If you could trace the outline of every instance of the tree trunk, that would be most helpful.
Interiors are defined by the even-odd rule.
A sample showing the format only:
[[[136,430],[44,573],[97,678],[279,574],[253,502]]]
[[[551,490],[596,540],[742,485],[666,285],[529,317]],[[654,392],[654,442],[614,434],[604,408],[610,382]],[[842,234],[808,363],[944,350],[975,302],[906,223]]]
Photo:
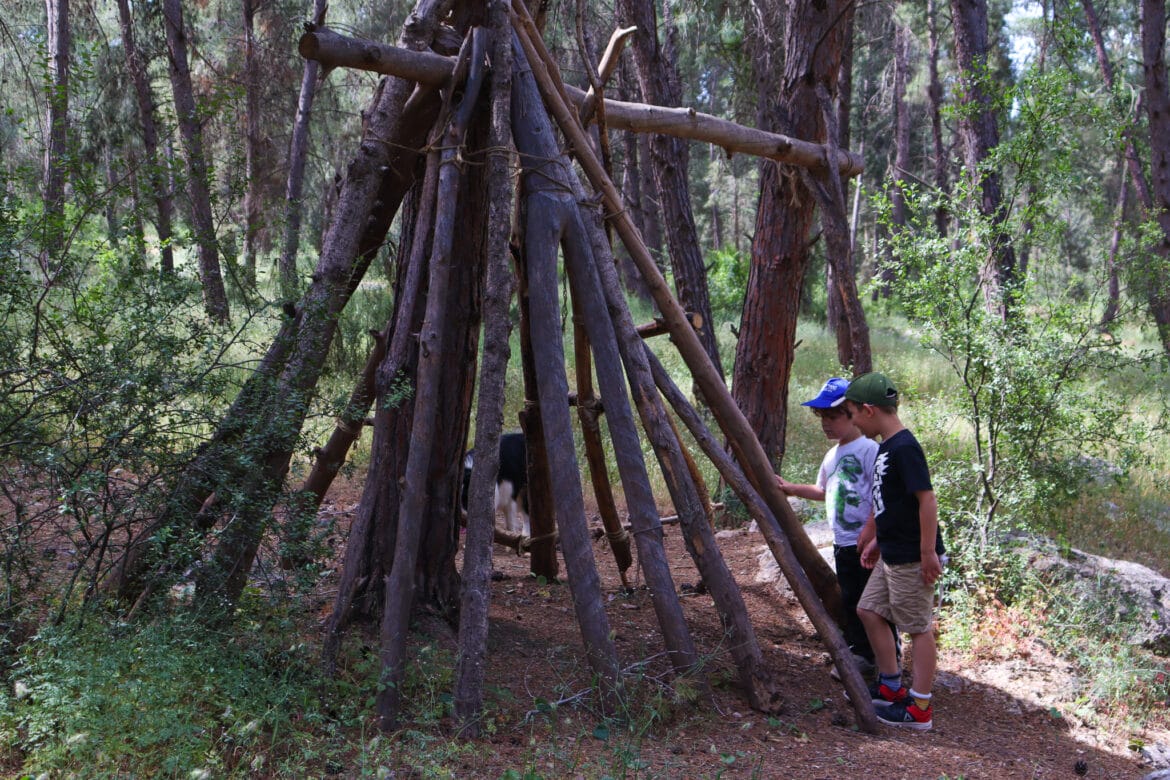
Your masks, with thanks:
[[[305,59],[295,118],[290,142],[288,179],[286,185],[284,233],[278,265],[279,287],[281,296],[287,300],[295,300],[299,293],[300,284],[297,277],[296,264],[300,236],[305,168],[308,152],[311,111],[315,96],[319,65],[315,60]],[[314,20],[318,25],[323,23],[326,9],[326,0],[314,0]]]
[[[760,195],[748,285],[746,290],[732,385],[734,396],[776,470],[784,456],[789,381],[801,295],[809,260],[809,235],[817,199],[792,167],[763,162],[760,180]],[[785,15],[783,45],[785,54],[782,73],[773,73],[776,41],[769,40],[770,28],[756,29],[754,63],[765,129],[822,143],[829,139],[825,115],[817,90],[821,87],[831,98],[836,95],[845,33],[852,5],[836,0],[820,5],[804,1],[791,3]],[[778,83],[780,87],[778,100],[771,97]]]
[[[243,82],[245,94],[244,139],[245,161],[243,247],[243,282],[247,290],[255,289],[258,247],[257,242],[262,217],[260,188],[262,177],[258,169],[261,143],[260,124],[259,66],[257,60],[254,22],[257,0],[241,0],[244,44]]]
[[[1004,321],[1011,320],[1013,309],[1012,301],[1018,273],[1015,250],[1010,236],[1006,232],[1007,213],[1003,203],[1000,172],[994,170],[982,171],[983,163],[999,142],[997,119],[991,99],[984,85],[988,75],[988,12],[986,0],[951,0],[956,59],[960,69],[961,99],[964,109],[960,115],[959,130],[964,142],[965,160],[968,171],[978,185],[980,213],[989,221],[992,228],[992,246],[988,247],[988,259],[980,274],[986,308],[990,313]]]
[[[1145,102],[1149,127],[1151,182],[1153,211],[1164,234],[1155,255],[1157,262],[1139,272],[1139,282],[1144,289],[1151,314],[1157,328],[1161,344],[1165,353],[1170,357],[1170,282],[1166,273],[1167,261],[1170,256],[1170,86],[1167,75],[1166,50],[1166,19],[1165,0],[1142,0],[1141,33],[1145,82]]]
[[[188,190],[196,244],[198,248],[198,269],[203,289],[205,310],[213,320],[223,323],[229,320],[229,307],[220,267],[219,254],[211,204],[210,175],[203,149],[201,122],[196,103],[188,63],[187,41],[181,4],[181,0],[162,0],[162,8],[169,58],[169,70],[180,133],[183,141],[188,170]]]
[[[895,152],[890,190],[892,232],[896,235],[905,230],[908,220],[905,190],[909,182],[910,165],[911,122],[906,103],[906,90],[911,77],[909,57],[909,51],[912,33],[905,24],[895,22],[894,69],[893,98]],[[896,274],[897,257],[890,251],[885,258],[880,273],[880,294],[884,297],[889,297]]]
[[[817,173],[804,168],[799,171],[805,185],[817,200],[820,211],[828,261],[844,321],[838,333],[838,349],[843,365],[850,366],[855,376],[873,370],[868,325],[856,285],[850,229],[846,216],[845,189],[837,168],[830,167]],[[828,147],[832,156],[836,156],[834,139],[838,136],[835,121],[838,114],[826,90],[819,84],[817,90],[827,128]],[[849,351],[844,353],[843,345],[848,345]]]
[[[649,140],[658,197],[665,221],[669,226],[667,241],[679,299],[685,309],[701,314],[703,325],[700,334],[704,347],[721,377],[723,373],[711,311],[706,273],[689,195],[688,176],[689,149],[685,141],[671,136],[655,135]],[[634,60],[643,97],[646,102],[663,106],[682,106],[682,87],[677,65],[676,34],[668,19],[660,27],[654,3],[649,0],[618,0],[616,8],[622,26],[636,25],[638,30],[633,37]]]
[[[1099,324],[1101,331],[1107,331],[1112,327],[1120,309],[1120,285],[1118,260],[1123,236],[1123,227],[1125,223],[1128,206],[1129,180],[1128,171],[1123,162],[1120,168],[1120,176],[1118,197],[1110,246],[1106,262],[1107,284],[1107,292],[1106,303]]]
[[[65,243],[64,207],[67,166],[70,157],[68,112],[69,102],[69,77],[71,40],[69,0],[46,0],[47,45],[49,62],[46,125],[48,133],[43,166],[43,209],[42,266],[47,282],[52,280],[61,261],[60,255]]]
[[[166,276],[174,273],[172,241],[172,225],[174,208],[170,184],[168,180],[166,162],[160,153],[157,127],[154,116],[154,101],[146,71],[146,66],[137,47],[133,22],[128,0],[117,0],[122,38],[126,56],[127,67],[134,89],[146,157],[147,177],[154,201],[156,214],[156,230],[159,243],[160,271]]]
[[[939,196],[940,205],[936,208],[935,223],[940,237],[947,236],[949,216],[943,198],[949,191],[949,179],[947,173],[947,152],[943,140],[942,106],[943,90],[938,68],[939,58],[939,42],[937,18],[936,0],[927,0],[928,44],[929,48],[928,59],[929,76],[928,97],[931,128],[933,167],[933,185]]]

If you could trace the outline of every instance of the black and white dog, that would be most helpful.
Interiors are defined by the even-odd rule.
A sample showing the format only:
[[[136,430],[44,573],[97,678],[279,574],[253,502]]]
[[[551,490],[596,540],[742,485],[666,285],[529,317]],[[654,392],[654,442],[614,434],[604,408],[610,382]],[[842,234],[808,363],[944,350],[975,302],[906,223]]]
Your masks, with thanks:
[[[523,432],[501,433],[499,444],[499,464],[496,482],[495,509],[504,513],[506,530],[510,533],[531,536],[528,508],[526,458],[526,447]],[[468,450],[464,460],[462,506],[466,513],[471,473],[474,462],[474,450]]]

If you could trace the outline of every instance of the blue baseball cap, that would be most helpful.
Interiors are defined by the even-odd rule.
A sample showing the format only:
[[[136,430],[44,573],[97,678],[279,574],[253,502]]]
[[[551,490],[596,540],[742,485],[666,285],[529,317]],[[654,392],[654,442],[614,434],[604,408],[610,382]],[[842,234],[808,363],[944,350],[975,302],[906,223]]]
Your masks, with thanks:
[[[846,390],[849,388],[850,382],[841,378],[835,377],[829,379],[814,398],[801,404],[808,407],[821,409],[834,408],[844,403]]]

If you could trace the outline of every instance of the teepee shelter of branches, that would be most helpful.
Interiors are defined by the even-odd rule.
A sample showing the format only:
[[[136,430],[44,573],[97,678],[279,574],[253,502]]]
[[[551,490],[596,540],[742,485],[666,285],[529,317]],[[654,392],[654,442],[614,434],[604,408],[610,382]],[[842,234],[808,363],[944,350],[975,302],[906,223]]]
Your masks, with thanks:
[[[502,4],[494,4],[495,25],[474,27],[457,59],[422,50],[356,41],[317,27],[301,40],[301,53],[329,67],[358,67],[416,81],[419,90],[438,89],[458,105],[445,128],[431,133],[441,140],[434,204],[429,200],[435,170],[429,166],[412,238],[416,245],[432,230],[425,312],[420,328],[415,400],[391,565],[385,583],[382,630],[384,674],[378,705],[384,727],[396,724],[408,621],[417,575],[419,541],[428,512],[428,469],[441,445],[436,422],[468,409],[437,408],[448,338],[456,319],[448,309],[455,227],[468,240],[469,205],[458,201],[459,158],[472,160],[482,153],[469,145],[478,104],[488,104],[488,214],[484,292],[485,360],[481,368],[475,467],[472,473],[461,618],[456,710],[464,729],[473,733],[479,706],[487,625],[486,601],[492,517],[490,499],[501,418],[503,369],[506,359],[509,236],[515,236],[521,281],[526,376],[533,378],[527,417],[539,416],[538,434],[526,423],[548,481],[558,486],[551,502],[587,656],[606,702],[622,685],[586,527],[581,485],[570,425],[557,288],[557,258],[563,255],[578,333],[578,355],[592,354],[638,552],[671,663],[679,674],[693,673],[698,659],[665,564],[658,514],[652,496],[628,392],[662,469],[691,553],[715,601],[750,704],[762,710],[774,707],[777,692],[767,673],[741,597],[711,535],[696,486],[656,385],[656,379],[700,441],[715,442],[642,344],[626,306],[597,200],[641,271],[673,337],[746,474],[714,444],[707,452],[753,512],[800,600],[841,666],[852,670],[844,644],[821,598],[831,590],[817,555],[774,484],[770,466],[625,212],[618,192],[589,145],[577,106],[597,103],[600,96],[567,90],[523,4],[516,0],[504,24]],[[609,125],[640,131],[670,132],[814,168],[836,165],[843,174],[856,172],[857,162],[848,154],[831,161],[824,147],[762,133],[690,111],[604,101],[604,114]],[[365,537],[352,535],[343,582],[369,581]],[[349,583],[340,590],[330,627],[333,651],[357,590]],[[846,679],[862,725],[874,727],[863,684],[855,670]],[[511,207],[509,136],[513,139],[522,172],[515,226]],[[595,190],[591,195],[579,180],[553,129],[554,122]],[[367,485],[394,481],[375,455]]]
[[[577,399],[592,417],[602,405],[636,546],[670,663],[678,675],[700,676],[699,660],[667,566],[659,519],[639,439],[650,441],[672,499],[687,547],[715,604],[748,703],[767,712],[779,701],[741,597],[706,520],[704,503],[664,401],[665,397],[751,512],[794,592],[841,670],[861,728],[878,727],[864,685],[833,618],[841,611],[835,578],[804,532],[775,483],[768,460],[624,209],[621,195],[590,145],[583,123],[604,115],[606,127],[676,134],[809,169],[814,176],[857,174],[861,163],[847,152],[751,129],[688,110],[618,102],[568,89],[523,3],[420,0],[395,47],[355,40],[313,26],[301,40],[301,52],[325,67],[359,67],[385,74],[364,117],[363,139],[345,174],[312,281],[207,445],[175,483],[163,512],[133,540],[107,584],[114,594],[139,606],[152,597],[168,573],[185,569],[203,544],[214,546],[198,574],[196,602],[220,610],[238,600],[276,505],[337,321],[397,215],[403,226],[393,316],[376,340],[381,356],[370,363],[376,400],[369,474],[350,534],[323,651],[326,668],[333,667],[346,626],[357,618],[380,621],[382,666],[377,706],[383,728],[397,724],[410,613],[418,602],[458,611],[460,656],[454,699],[462,733],[477,734],[486,647],[494,481],[502,415],[514,254],[518,272],[526,407],[523,413],[534,514],[533,568],[554,573],[556,543],[562,551],[579,627],[603,708],[620,696],[622,681],[591,546],[570,416],[558,293],[558,258],[562,256],[574,313],[579,373],[591,355],[602,402],[580,385]],[[734,458],[727,456],[643,343],[627,308],[604,223],[608,222],[632,257]],[[476,436],[462,577],[457,570],[459,482],[477,380]],[[605,462],[589,458],[595,487]],[[579,179],[569,157],[584,171],[591,191]],[[622,569],[621,538],[610,534]],[[484,356],[476,374],[481,324]],[[285,505],[314,507],[312,497]]]

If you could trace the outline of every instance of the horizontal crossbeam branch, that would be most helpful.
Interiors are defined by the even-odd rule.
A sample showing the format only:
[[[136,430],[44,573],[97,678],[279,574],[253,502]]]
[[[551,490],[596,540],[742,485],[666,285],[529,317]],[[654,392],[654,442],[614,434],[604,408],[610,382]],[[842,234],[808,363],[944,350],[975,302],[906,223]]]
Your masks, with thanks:
[[[605,103],[606,122],[609,127],[641,133],[659,133],[717,145],[729,154],[744,153],[811,169],[824,168],[831,153],[826,146],[748,127],[688,108],[674,108],[606,99]],[[446,82],[454,66],[455,59],[427,51],[416,51],[341,35],[327,28],[313,28],[301,37],[298,48],[304,58],[318,61],[327,68],[346,67],[402,77],[430,86],[440,86]],[[841,175],[852,176],[860,174],[863,168],[861,155],[838,149],[835,160]],[[587,100],[585,91],[566,85],[568,96],[579,108]]]

